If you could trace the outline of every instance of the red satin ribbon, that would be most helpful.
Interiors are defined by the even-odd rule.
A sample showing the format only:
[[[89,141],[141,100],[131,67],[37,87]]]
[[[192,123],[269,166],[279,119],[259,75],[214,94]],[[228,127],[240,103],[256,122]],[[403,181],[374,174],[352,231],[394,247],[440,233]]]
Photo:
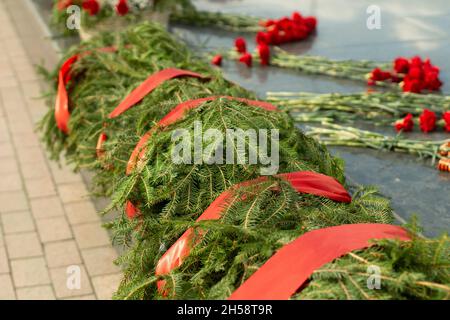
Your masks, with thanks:
[[[190,77],[203,78],[205,77],[197,73],[186,70],[179,69],[175,68],[168,68],[155,73],[150,76],[127,96],[109,115],[109,118],[114,118],[118,116],[139,102],[148,94],[161,84],[167,80],[179,77],[189,76]]]
[[[251,106],[258,107],[270,111],[278,111],[277,107],[267,102],[228,96],[212,96],[186,101],[181,103],[175,107],[163,118],[158,122],[156,126],[143,135],[133,151],[128,162],[126,173],[128,175],[132,173],[138,161],[144,157],[146,151],[145,146],[150,137],[157,127],[162,128],[166,127],[183,118],[183,117],[188,110],[196,108],[205,102],[223,98],[234,100],[246,103]]]
[[[310,231],[283,247],[249,278],[230,296],[229,300],[287,300],[305,283],[315,270],[352,251],[366,248],[372,245],[369,241],[375,239],[397,239],[405,241],[411,240],[406,230],[397,226],[382,224],[350,224]]]
[[[91,54],[92,51],[86,51],[85,53],[79,54],[74,55],[69,58],[62,64],[58,73],[58,84],[56,100],[55,105],[55,119],[57,126],[63,133],[67,134],[69,133],[68,124],[70,118],[68,93],[66,87],[71,78],[71,73],[73,64],[79,59],[84,56]],[[97,51],[104,52],[112,52],[116,51],[116,47],[106,47],[97,49]]]
[[[61,66],[58,76],[58,88],[55,105],[55,118],[57,126],[63,133],[68,134],[69,130],[68,127],[68,123],[70,116],[69,108],[68,103],[68,94],[66,88],[66,86],[71,76],[71,68],[74,63],[80,58],[78,54],[67,59]]]
[[[106,134],[105,133],[101,133],[99,136],[98,141],[97,139],[96,152],[97,158],[102,158],[105,154],[105,152],[103,148],[103,144],[107,141],[108,138]]]
[[[351,197],[342,185],[334,178],[318,173],[307,171],[300,171],[298,172],[277,175],[277,177],[288,181],[295,190],[300,193],[306,193],[326,197],[334,201],[350,203]],[[160,259],[155,270],[155,275],[162,275],[167,274],[174,269],[180,266],[184,258],[188,256],[192,246],[199,242],[200,238],[194,239],[195,231],[193,228],[189,228],[166,252]],[[268,180],[268,177],[261,177],[256,179],[240,183],[225,191],[217,198],[210,205],[196,221],[209,220],[216,220],[220,218],[223,211],[230,205],[229,201],[233,198],[235,190],[245,186],[256,185]],[[157,283],[159,290],[163,290],[164,280]],[[197,235],[201,237],[203,234],[201,230]]]
[[[147,95],[150,93],[157,87],[166,81],[174,78],[187,76],[192,77],[200,78],[204,79],[205,77],[197,73],[191,72],[191,71],[173,68],[168,68],[155,73],[150,76],[127,96],[109,115],[110,120],[111,119],[116,117],[123,113],[139,102]],[[102,150],[103,153],[103,144],[105,140],[100,137],[99,138],[97,146],[97,150]],[[106,138],[107,138],[106,134],[102,133]]]
[[[128,218],[131,219],[132,219],[139,215],[140,214],[139,209],[134,206],[134,204],[129,201],[127,201],[125,210]]]

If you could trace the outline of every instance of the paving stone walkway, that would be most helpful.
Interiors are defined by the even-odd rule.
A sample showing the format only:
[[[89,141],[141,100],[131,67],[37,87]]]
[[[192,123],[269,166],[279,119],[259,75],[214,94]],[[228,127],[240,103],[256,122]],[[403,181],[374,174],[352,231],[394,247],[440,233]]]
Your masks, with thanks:
[[[13,20],[9,0],[1,0],[0,5],[0,220],[0,299],[110,299],[119,282],[121,275],[120,270],[112,264],[117,255],[116,250],[111,246],[108,234],[102,227],[81,175],[73,173],[67,166],[59,167],[56,163],[49,161],[34,129],[36,122],[40,119],[47,109],[42,100],[36,99],[40,94],[42,84],[30,58],[35,52],[32,46],[26,48],[24,39]],[[45,40],[36,37],[35,50],[42,50],[41,42]],[[13,10],[26,10],[18,6],[19,1],[14,1]],[[78,289],[76,278],[80,274],[80,285]]]

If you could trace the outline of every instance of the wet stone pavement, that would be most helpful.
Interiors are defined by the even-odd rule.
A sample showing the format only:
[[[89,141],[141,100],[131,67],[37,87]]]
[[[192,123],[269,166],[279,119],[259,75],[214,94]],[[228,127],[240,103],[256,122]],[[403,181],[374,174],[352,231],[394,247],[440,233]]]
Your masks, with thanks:
[[[248,14],[259,17],[270,18],[278,18],[297,10],[304,15],[315,15],[318,19],[318,30],[317,35],[304,42],[284,45],[284,49],[296,54],[319,55],[334,59],[366,59],[378,61],[390,61],[399,56],[408,56],[419,55],[431,58],[432,62],[441,68],[441,77],[444,81],[443,94],[450,94],[450,9],[450,2],[446,0],[421,1],[417,0],[362,0],[356,1],[342,0],[193,0],[198,9],[204,10]],[[351,183],[378,186],[383,195],[390,198],[397,214],[407,221],[413,215],[418,216],[425,231],[425,235],[434,236],[449,230],[450,220],[450,174],[437,171],[430,163],[411,156],[365,149],[331,148],[332,152],[345,160],[347,175]],[[235,62],[224,62],[223,70],[227,78],[240,84],[264,97],[267,91],[301,91],[321,93],[337,92],[344,93],[367,91],[365,84],[344,80],[338,80],[320,76],[308,76],[292,71],[268,67],[262,68],[255,65],[251,70]],[[228,32],[182,26],[171,26],[172,31],[180,35],[198,50],[206,50],[230,48],[238,34]],[[369,30],[366,25],[367,15],[366,10],[371,5],[378,5],[381,10],[381,30]],[[416,133],[412,137],[419,139],[444,139],[445,134],[424,135]],[[254,44],[253,35],[241,34],[248,39],[248,44]],[[382,132],[392,135],[392,128],[384,128]],[[49,0],[33,0],[42,5]]]

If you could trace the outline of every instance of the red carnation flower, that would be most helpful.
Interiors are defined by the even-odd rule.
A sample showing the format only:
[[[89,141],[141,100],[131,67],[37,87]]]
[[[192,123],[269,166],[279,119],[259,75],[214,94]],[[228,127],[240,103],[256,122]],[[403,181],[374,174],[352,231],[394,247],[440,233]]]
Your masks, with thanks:
[[[258,32],[256,36],[256,42],[258,45],[265,44],[269,44],[269,42],[268,35],[264,32]]]
[[[406,92],[419,93],[422,91],[423,87],[422,83],[420,80],[414,79],[409,78],[411,77],[405,76],[403,84],[403,91]]]
[[[301,22],[303,19],[300,13],[296,11],[295,10],[292,14],[292,20],[299,22]]]
[[[221,66],[222,64],[222,57],[221,55],[217,55],[213,57],[211,61],[211,63],[217,66]]]
[[[409,69],[409,62],[406,58],[400,57],[394,60],[394,69],[397,73],[401,73],[405,74],[408,73]]]
[[[116,11],[118,15],[122,16],[126,15],[129,11],[129,6],[128,8],[127,0],[119,0],[119,1],[116,6]]]
[[[436,126],[436,114],[428,109],[424,109],[423,112],[419,117],[420,127],[423,132],[427,133],[435,130]]]
[[[304,22],[305,24],[308,28],[310,32],[314,31],[316,28],[317,23],[317,19],[315,17],[311,16],[309,17],[304,18]]]
[[[371,75],[370,80],[375,81],[383,81],[387,80],[391,78],[391,76],[390,72],[385,72],[380,69],[380,68],[376,68],[372,71]]]
[[[443,115],[443,119],[445,122],[444,128],[446,132],[450,132],[450,111],[446,111]]]
[[[268,45],[266,44],[260,44],[257,49],[259,54],[260,60],[261,65],[268,65],[270,60],[270,49]]]
[[[276,25],[279,29],[284,30],[286,30],[291,24],[292,23],[290,19],[286,17],[284,17],[276,21]]]
[[[416,79],[420,80],[423,79],[423,73],[422,68],[417,67],[413,67],[409,69],[408,76],[412,79]]]
[[[418,56],[416,56],[412,58],[410,64],[411,67],[417,67],[422,68],[423,63],[422,59]]]
[[[276,45],[281,43],[281,37],[279,31],[280,30],[276,27],[275,27],[270,31],[268,32],[268,36],[269,44],[274,44]]]
[[[252,65],[252,55],[248,53],[244,53],[239,59],[239,61],[247,65],[247,67],[251,67]]]
[[[425,74],[425,81],[424,85],[426,89],[433,91],[438,91],[442,85],[442,82],[440,81],[438,73],[434,72],[429,72]]]
[[[303,40],[307,38],[309,34],[309,31],[307,27],[303,25],[302,25],[297,28],[293,30],[293,36],[294,40],[299,40],[297,41]]]
[[[246,40],[240,37],[235,40],[235,45],[237,52],[241,53],[245,53],[247,51],[246,48]]]
[[[426,73],[430,72],[434,72],[439,74],[440,70],[439,68],[431,64],[431,63],[430,59],[426,59],[423,63],[423,65],[422,67],[424,72]]]
[[[286,43],[292,41],[294,39],[294,35],[292,30],[289,29],[284,31],[280,34],[280,40],[282,43]]]
[[[100,8],[100,6],[97,0],[84,0],[82,4],[82,8],[89,13],[89,15],[93,16],[97,14],[99,12]]]
[[[414,123],[412,114],[409,113],[402,119],[395,122],[395,127],[396,131],[400,131],[407,132],[412,131],[413,127],[414,127]]]
[[[415,67],[422,68],[423,62],[421,57],[417,56],[413,57],[412,56],[410,63],[408,64],[412,67]]]

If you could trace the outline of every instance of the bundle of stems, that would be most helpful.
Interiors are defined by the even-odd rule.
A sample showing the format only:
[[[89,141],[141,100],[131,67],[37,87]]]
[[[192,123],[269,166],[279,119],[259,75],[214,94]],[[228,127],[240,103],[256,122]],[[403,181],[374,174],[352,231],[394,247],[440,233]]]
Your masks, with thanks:
[[[332,60],[324,57],[314,56],[302,56],[291,54],[275,46],[275,51],[271,59],[271,65],[283,68],[287,68],[297,70],[309,74],[321,74],[336,77],[367,82],[368,75],[374,68],[378,67],[387,69],[391,68],[389,64],[382,63],[366,60]]]
[[[354,93],[346,94],[335,93],[327,94],[320,94],[300,92],[267,92],[267,100],[277,105],[285,111],[294,112],[301,112],[300,118],[316,115],[318,120],[319,118],[343,122],[347,122],[359,120],[369,120],[373,123],[378,124],[383,124],[390,123],[410,113],[414,116],[418,116],[422,113],[424,109],[428,109],[440,115],[450,110],[450,96],[427,94],[429,95],[423,95],[411,93],[391,92]]]
[[[278,47],[274,47],[270,59],[270,65],[281,68],[296,70],[305,74],[329,76],[330,77],[360,81],[367,83],[371,73],[375,68],[390,69],[392,65],[382,62],[377,62],[366,60],[335,60],[320,56],[300,55],[292,54]],[[400,86],[396,83],[377,81],[374,85],[387,88],[394,91],[400,91]],[[237,59],[240,55],[234,50],[223,50],[218,53],[230,59]],[[252,55],[254,60],[259,60],[258,53],[254,52]]]
[[[180,10],[171,14],[170,21],[173,22],[183,24],[190,26],[207,27],[242,33],[247,32],[255,33],[259,31],[263,31],[264,29],[260,24],[261,18],[240,14],[234,14],[218,12],[211,12],[192,9],[187,9],[185,10]]]
[[[293,120],[284,112],[264,110],[234,99],[222,98],[205,102],[184,114],[182,119],[164,128],[154,127],[156,123],[175,106],[187,100],[212,96],[227,96],[254,99],[254,94],[228,81],[206,61],[196,58],[183,43],[155,25],[142,24],[115,35],[108,34],[84,43],[68,52],[65,58],[75,53],[86,53],[74,65],[72,78],[67,87],[70,99],[71,113],[68,137],[59,131],[54,120],[54,96],[41,125],[45,141],[54,158],[64,152],[71,162],[94,171],[96,175],[95,185],[102,187],[100,192],[112,196],[110,208],[118,208],[122,214],[107,225],[113,229],[115,243],[124,247],[124,254],[117,260],[124,270],[124,276],[115,297],[119,299],[208,298],[225,298],[255,271],[281,247],[305,232],[323,227],[357,223],[393,223],[393,217],[389,202],[372,188],[354,189],[346,186],[342,161],[330,155],[326,147],[297,129]],[[236,199],[219,221],[209,221],[199,224],[206,235],[180,267],[165,275],[155,276],[157,262],[189,226],[197,226],[195,221],[216,197],[234,184],[259,177],[265,164],[248,162],[251,144],[244,138],[244,146],[230,145],[241,157],[230,162],[226,154],[216,153],[221,146],[201,137],[196,129],[199,122],[206,129],[215,129],[224,135],[230,129],[253,130],[257,132],[279,130],[279,173],[305,170],[328,175],[350,189],[353,199],[351,203],[338,203],[322,197],[298,193],[285,182],[273,177],[259,188],[247,187],[236,195]],[[376,244],[374,248],[359,254],[361,258],[380,266],[382,274],[391,279],[400,278],[406,281],[393,282],[378,291],[374,298],[389,299],[446,299],[449,295],[449,241],[445,236],[436,240],[427,240],[417,237],[415,228],[411,228],[412,245],[397,241]],[[169,67],[178,67],[202,73],[207,79],[178,78],[168,81],[154,90],[135,106],[117,118],[111,119],[107,116],[127,95],[153,73]],[[364,275],[356,274],[346,278],[339,271],[331,276],[320,268],[325,276],[312,279],[319,287],[327,287],[326,292],[313,289],[314,298],[327,298],[332,290],[336,299],[346,298],[346,291],[356,298],[367,299],[367,290],[358,295],[358,287],[351,284],[364,282]],[[207,161],[174,162],[173,155],[178,146],[180,132],[206,150]],[[147,143],[141,163],[127,176],[125,166],[139,138],[153,127],[153,133]],[[96,152],[97,138],[102,131],[109,135],[100,158]],[[351,261],[338,259],[334,263],[347,273],[357,270]],[[128,217],[123,207],[130,201],[139,209],[134,218]],[[165,280],[172,295],[168,296],[157,290],[157,280]],[[97,48],[115,46],[118,51],[105,53]],[[274,144],[272,140],[267,146],[270,150]],[[55,77],[49,76],[56,88]]]
[[[315,138],[323,144],[331,146],[339,146],[358,147],[406,153],[417,155],[422,158],[431,158],[432,165],[443,156],[438,153],[440,146],[449,142],[450,140],[430,141],[407,139],[400,134],[395,136],[389,136],[374,132],[346,126],[324,122],[320,127],[314,127],[308,126],[306,133],[307,135]]]

